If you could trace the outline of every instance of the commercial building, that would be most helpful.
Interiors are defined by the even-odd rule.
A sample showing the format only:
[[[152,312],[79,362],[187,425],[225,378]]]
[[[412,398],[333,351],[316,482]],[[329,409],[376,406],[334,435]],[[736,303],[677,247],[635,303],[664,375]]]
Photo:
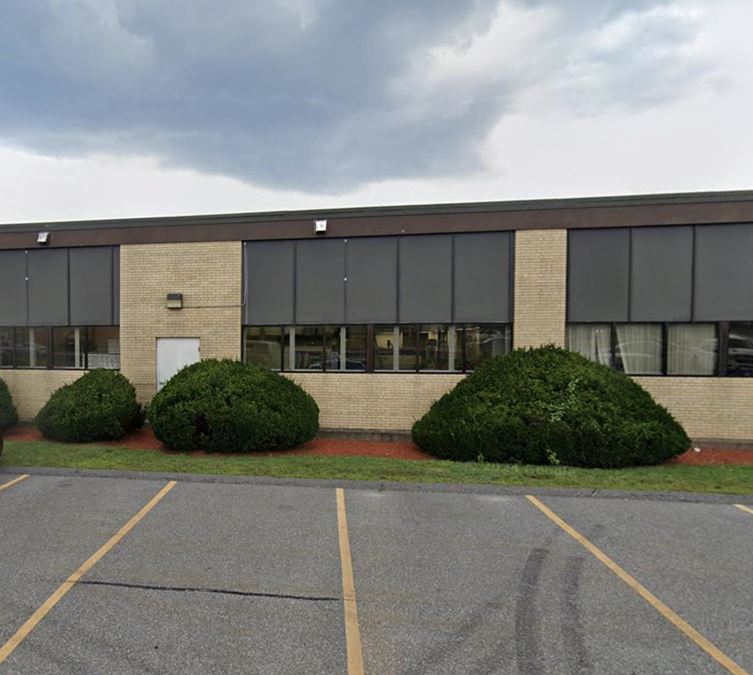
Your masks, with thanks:
[[[91,368],[121,368],[145,403],[176,369],[199,358],[240,358],[280,370],[307,389],[320,404],[322,427],[337,430],[407,431],[428,406],[485,359],[513,348],[553,343],[571,348],[634,377],[677,416],[693,438],[745,442],[753,438],[753,191],[444,205],[0,225],[0,376],[8,383],[23,418],[31,419],[53,390]]]

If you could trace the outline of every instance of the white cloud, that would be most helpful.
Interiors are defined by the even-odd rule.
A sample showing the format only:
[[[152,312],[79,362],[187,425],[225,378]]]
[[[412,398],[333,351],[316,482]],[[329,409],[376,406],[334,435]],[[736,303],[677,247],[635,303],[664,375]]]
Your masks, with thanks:
[[[753,135],[749,131],[753,102],[753,56],[747,32],[753,12],[746,0],[652,2],[620,3],[579,3],[577,7],[552,0],[504,0],[486,23],[473,13],[408,54],[386,56],[392,63],[376,87],[352,85],[347,79],[362,73],[347,71],[346,81],[323,88],[307,87],[303,118],[315,126],[299,126],[293,117],[273,118],[274,105],[295,106],[302,101],[273,99],[295,91],[295,79],[271,90],[266,79],[255,91],[273,127],[278,122],[290,138],[262,149],[266,127],[248,129],[245,140],[239,135],[244,116],[226,111],[256,103],[246,93],[220,88],[221,105],[186,112],[196,129],[170,123],[181,110],[131,108],[115,111],[118,128],[100,127],[102,115],[119,100],[120,93],[90,113],[74,117],[76,125],[60,126],[53,108],[34,119],[33,144],[27,139],[29,120],[22,117],[0,134],[0,222],[363,205],[719,189],[753,188]],[[160,50],[167,47],[146,30],[160,20],[167,5],[156,0],[136,22],[132,8],[145,8],[138,0],[103,2],[86,1],[77,10],[115,28],[124,49],[115,61],[103,61],[105,71],[125,74],[112,87],[132,87],[161,60]],[[282,26],[296,35],[318,30],[328,16],[326,4],[312,0],[280,0]],[[189,33],[174,25],[169,43],[185,57],[188,81],[200,83],[212,73],[182,40]],[[259,165],[251,174],[224,155],[234,149],[258,154]],[[97,51],[95,30],[71,60],[79,63],[87,49]],[[293,177],[302,172],[322,171],[322,181],[306,184]],[[404,48],[403,35],[392,34],[377,44]],[[191,92],[181,91],[175,105],[192,106]],[[249,54],[272,48],[262,41]],[[0,118],[9,104],[0,100]],[[343,100],[332,92],[350,92]],[[220,54],[219,43],[208,50]]]

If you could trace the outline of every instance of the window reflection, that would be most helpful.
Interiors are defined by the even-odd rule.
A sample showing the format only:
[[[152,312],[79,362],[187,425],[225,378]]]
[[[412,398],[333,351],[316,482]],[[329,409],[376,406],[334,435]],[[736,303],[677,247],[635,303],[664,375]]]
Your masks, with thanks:
[[[638,374],[657,375],[662,374],[662,324],[618,324],[616,330],[615,368],[629,374]]]
[[[280,370],[282,363],[282,341],[283,331],[281,327],[250,327],[246,329],[245,350],[246,363],[264,367],[275,370]]]
[[[746,324],[734,323],[730,325],[727,352],[727,374],[731,376],[742,376],[749,377],[753,376],[753,324]]]
[[[464,333],[466,357],[465,370],[473,370],[485,361],[494,357],[508,353],[511,348],[511,338],[509,326],[480,325],[476,326],[464,326]],[[460,361],[457,357],[455,369],[460,369]]]

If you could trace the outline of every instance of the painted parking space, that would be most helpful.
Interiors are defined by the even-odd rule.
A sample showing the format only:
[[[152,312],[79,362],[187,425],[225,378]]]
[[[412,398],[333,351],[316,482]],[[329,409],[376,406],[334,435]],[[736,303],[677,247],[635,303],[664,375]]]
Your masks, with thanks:
[[[268,673],[285,672],[346,672],[346,653],[335,490],[182,483],[70,592],[7,662],[9,672],[120,672],[173,670],[195,673],[218,672]]]
[[[730,505],[675,503],[656,503],[638,500],[575,500],[567,498],[550,498],[540,500],[578,532],[590,531],[594,533],[590,540],[722,652],[730,661],[720,664],[720,672],[753,672],[753,522],[745,512]]]
[[[11,479],[7,480],[0,483],[0,491],[7,489],[15,485],[28,478],[28,474],[23,474]]]
[[[120,481],[108,479],[80,479],[56,477],[33,476],[0,493],[0,540],[2,547],[0,558],[0,578],[2,582],[0,609],[0,647],[6,644],[29,617],[39,608],[70,574],[76,570],[152,497],[157,488],[153,481]]]
[[[751,670],[751,575],[753,514],[731,505],[545,497],[540,501],[603,550],[741,668],[724,668],[588,550],[523,496],[218,483],[184,482],[170,489],[124,536],[109,547],[39,621],[0,667],[0,673],[108,672],[339,673],[713,673]],[[165,481],[33,476],[0,493],[0,579],[1,645],[82,564],[165,487]]]
[[[356,491],[349,493],[349,519],[366,671],[385,673],[588,673],[719,673],[718,665],[696,651],[682,635],[561,530],[542,517],[524,498],[485,496]]]

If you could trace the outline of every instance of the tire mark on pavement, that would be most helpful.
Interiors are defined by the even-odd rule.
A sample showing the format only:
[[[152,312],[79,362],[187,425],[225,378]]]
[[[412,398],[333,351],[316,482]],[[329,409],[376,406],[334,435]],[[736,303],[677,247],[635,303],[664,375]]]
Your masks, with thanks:
[[[524,675],[534,675],[542,672],[543,666],[538,629],[536,596],[541,575],[545,560],[549,554],[549,548],[533,548],[526,561],[519,584],[515,610],[515,646],[517,667],[519,672]]]
[[[575,673],[591,673],[593,670],[584,640],[584,633],[578,601],[584,558],[577,556],[570,556],[563,574],[560,595],[561,632],[564,645],[564,650],[570,672]]]

